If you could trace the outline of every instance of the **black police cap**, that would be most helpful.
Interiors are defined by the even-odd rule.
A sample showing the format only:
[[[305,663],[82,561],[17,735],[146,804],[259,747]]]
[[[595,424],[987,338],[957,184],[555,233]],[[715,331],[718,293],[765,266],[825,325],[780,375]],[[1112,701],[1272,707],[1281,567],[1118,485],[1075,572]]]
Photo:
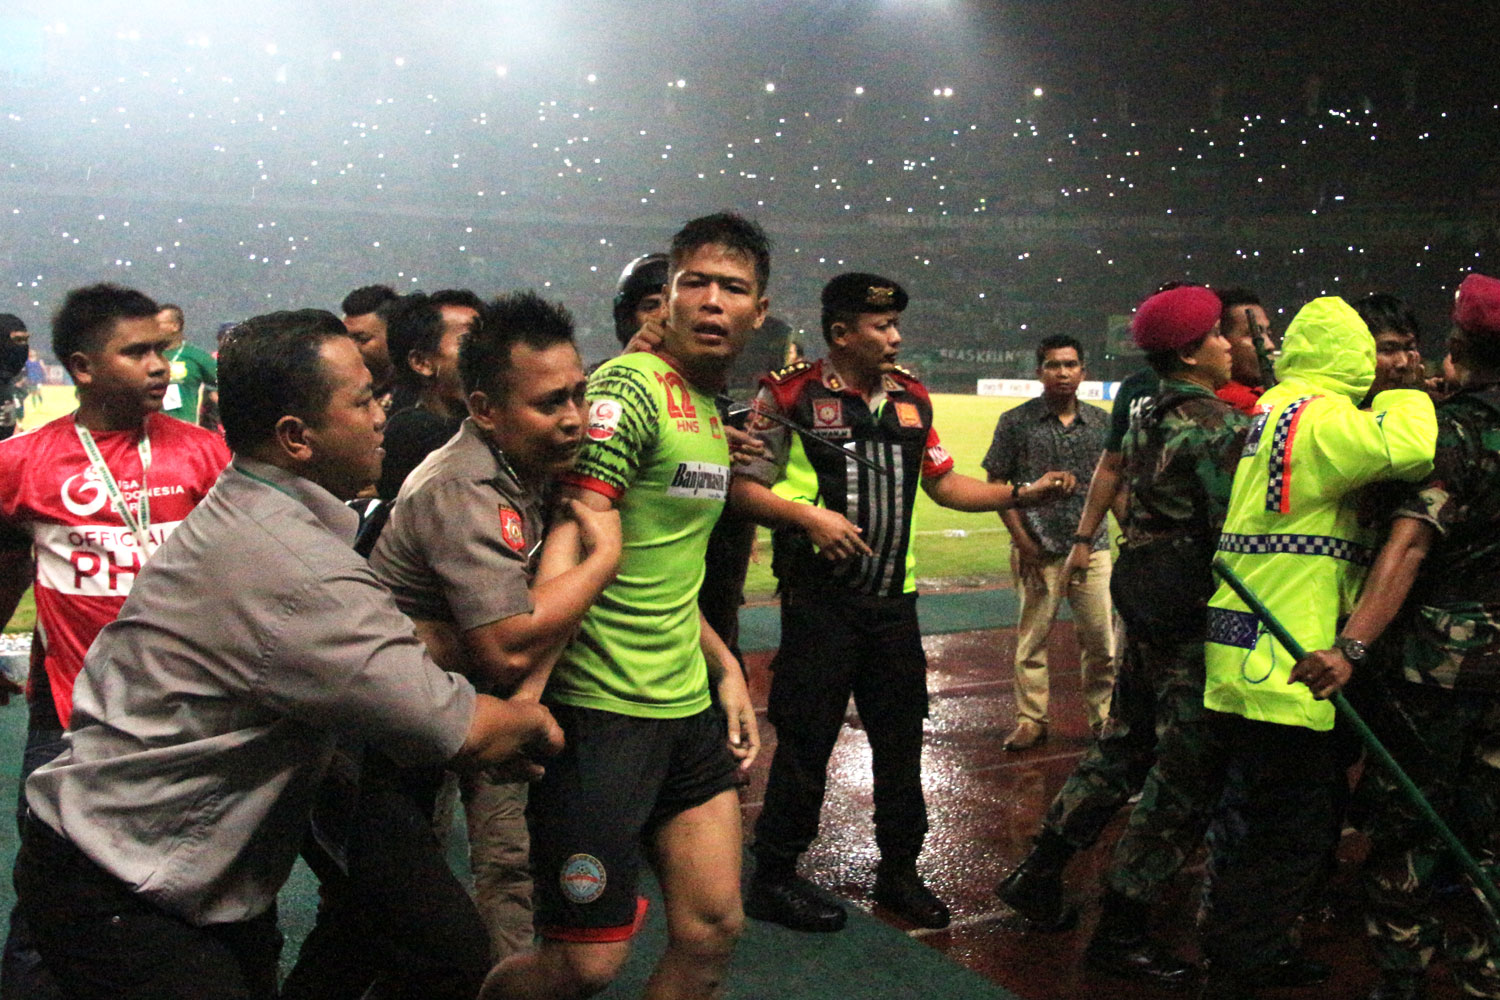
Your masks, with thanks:
[[[908,295],[902,286],[893,280],[870,273],[854,272],[839,275],[826,284],[821,295],[821,303],[825,312],[859,313],[896,311],[904,311],[908,303]]]

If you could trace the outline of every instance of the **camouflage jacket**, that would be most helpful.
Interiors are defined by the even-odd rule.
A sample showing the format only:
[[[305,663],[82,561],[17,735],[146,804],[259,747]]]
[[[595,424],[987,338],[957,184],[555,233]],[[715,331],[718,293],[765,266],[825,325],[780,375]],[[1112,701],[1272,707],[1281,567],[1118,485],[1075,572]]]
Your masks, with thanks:
[[[1403,674],[1408,681],[1452,689],[1500,694],[1500,384],[1467,388],[1437,407],[1438,431],[1434,471],[1426,483],[1397,509],[1396,516],[1414,518],[1432,526],[1437,534],[1403,610]]]
[[[1125,481],[1130,491],[1124,530],[1126,546],[1134,546],[1187,535],[1216,540],[1225,519],[1234,472],[1251,419],[1199,385],[1176,379],[1164,379],[1154,397],[1132,419],[1122,445]]]

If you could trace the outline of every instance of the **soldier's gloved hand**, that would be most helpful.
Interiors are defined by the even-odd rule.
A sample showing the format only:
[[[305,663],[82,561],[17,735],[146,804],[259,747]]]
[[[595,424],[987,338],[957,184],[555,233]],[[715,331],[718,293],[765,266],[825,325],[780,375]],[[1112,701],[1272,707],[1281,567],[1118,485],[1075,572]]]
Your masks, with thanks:
[[[1315,651],[1297,663],[1291,672],[1287,683],[1305,683],[1317,699],[1322,700],[1329,698],[1346,684],[1352,676],[1353,667],[1341,651],[1335,648]]]

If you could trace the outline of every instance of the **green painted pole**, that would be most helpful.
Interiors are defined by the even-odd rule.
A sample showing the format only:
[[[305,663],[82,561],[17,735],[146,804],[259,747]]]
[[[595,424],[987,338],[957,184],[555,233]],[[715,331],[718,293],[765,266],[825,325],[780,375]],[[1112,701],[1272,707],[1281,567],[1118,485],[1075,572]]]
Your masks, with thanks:
[[[1458,861],[1489,904],[1491,918],[1494,922],[1500,914],[1500,894],[1491,878],[1436,811],[1419,789],[1341,692],[1335,692],[1331,699],[1337,709],[1355,728],[1368,751],[1383,765]],[[1221,558],[1216,556],[1213,562],[1214,571],[1264,624],[1273,637],[1298,661],[1307,657],[1307,652],[1247,585]]]

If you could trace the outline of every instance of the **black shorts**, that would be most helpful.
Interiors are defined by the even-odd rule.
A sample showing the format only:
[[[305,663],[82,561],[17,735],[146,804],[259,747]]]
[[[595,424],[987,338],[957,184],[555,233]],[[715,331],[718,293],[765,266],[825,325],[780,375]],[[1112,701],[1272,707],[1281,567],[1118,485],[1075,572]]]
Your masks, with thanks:
[[[645,900],[635,894],[644,843],[664,822],[736,786],[737,763],[728,748],[725,716],[715,707],[679,720],[640,718],[600,710],[554,705],[551,710],[566,735],[566,747],[560,755],[545,762],[545,777],[530,789],[527,816],[531,838],[537,930],[543,937],[570,941],[621,941],[633,936],[645,915]]]

